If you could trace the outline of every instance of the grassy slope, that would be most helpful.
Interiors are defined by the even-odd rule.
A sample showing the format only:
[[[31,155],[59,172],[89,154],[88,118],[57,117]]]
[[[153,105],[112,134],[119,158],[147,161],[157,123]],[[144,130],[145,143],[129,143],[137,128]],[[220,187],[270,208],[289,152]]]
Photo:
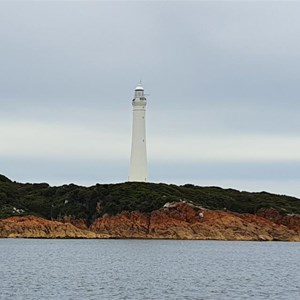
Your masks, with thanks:
[[[35,184],[23,184],[11,181],[3,175],[0,175],[0,218],[18,214],[13,212],[13,207],[24,210],[24,214],[33,214],[49,218],[59,218],[67,215],[71,215],[76,218],[83,218],[89,222],[106,213],[113,215],[125,210],[137,210],[148,213],[163,206],[166,202],[183,200],[212,209],[226,209],[232,211],[242,213],[254,213],[261,208],[272,207],[284,213],[300,213],[300,199],[287,196],[270,194],[265,192],[257,193],[242,192],[231,189],[223,189],[216,187],[202,187],[191,185],[178,186],[165,184],[143,183],[135,183],[131,182],[116,184],[99,184],[89,187],[82,187],[71,184],[57,187],[50,187],[47,183]]]

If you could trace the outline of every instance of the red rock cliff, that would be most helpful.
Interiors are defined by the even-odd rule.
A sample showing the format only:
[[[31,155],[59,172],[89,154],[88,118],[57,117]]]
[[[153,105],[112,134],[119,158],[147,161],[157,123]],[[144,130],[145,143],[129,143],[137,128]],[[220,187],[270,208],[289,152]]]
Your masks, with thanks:
[[[300,234],[300,215],[292,214],[283,215],[281,214],[277,211],[274,209],[271,208],[267,209],[262,209],[256,214],[258,215],[272,221],[273,222],[277,224],[281,224],[287,227],[288,228],[293,230]]]
[[[41,218],[30,216],[24,217],[13,217],[5,219],[0,220],[0,237],[7,237],[34,238],[95,238],[98,236],[96,234],[88,230],[84,230],[80,229],[69,223],[64,223],[56,221],[51,221]]]
[[[183,202],[177,202],[159,210],[154,211],[150,214],[145,214],[138,212],[123,212],[115,216],[104,216],[97,219],[88,229],[82,220],[69,220],[73,224],[55,221],[51,221],[34,217],[16,217],[0,220],[0,237],[68,238],[117,238],[182,239],[221,240],[269,240],[292,241],[300,241],[300,224],[298,215],[290,216],[283,216],[274,212],[262,212],[258,215],[246,214],[239,214],[230,212],[206,210]]]
[[[182,202],[178,202],[171,207],[153,211],[150,215],[146,215],[139,212],[124,212],[116,216],[105,216],[96,220],[90,227],[91,230],[98,233],[105,234],[115,238],[156,238],[179,239],[202,239],[225,240],[279,240],[300,241],[299,228],[290,228],[282,224],[276,223],[264,217],[250,214],[240,214],[228,212],[204,210]]]

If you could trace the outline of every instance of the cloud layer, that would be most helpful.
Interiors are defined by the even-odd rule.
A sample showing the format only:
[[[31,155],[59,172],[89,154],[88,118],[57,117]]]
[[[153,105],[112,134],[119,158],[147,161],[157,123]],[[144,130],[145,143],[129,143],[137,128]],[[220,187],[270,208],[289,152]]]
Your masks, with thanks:
[[[0,172],[20,181],[48,181],[54,183],[75,182],[81,184],[126,181],[128,172],[131,132],[131,101],[135,84],[142,78],[147,93],[152,94],[148,97],[147,134],[150,180],[157,181],[235,186],[241,189],[261,189],[300,196],[299,185],[300,141],[299,137],[300,123],[299,113],[300,43],[298,36],[300,29],[300,4],[296,2],[196,2],[126,2],[122,1],[104,2],[0,2],[0,167]]]

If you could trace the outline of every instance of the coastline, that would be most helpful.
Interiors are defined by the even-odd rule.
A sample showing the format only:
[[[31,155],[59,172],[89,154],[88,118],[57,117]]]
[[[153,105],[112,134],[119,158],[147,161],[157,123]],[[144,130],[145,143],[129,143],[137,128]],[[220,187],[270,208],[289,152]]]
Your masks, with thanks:
[[[5,219],[0,219],[0,238],[35,238],[58,239],[70,238],[93,239],[165,239],[188,240],[213,240],[248,241],[285,241],[300,242],[300,215],[281,215],[277,211],[270,209],[266,209],[257,214],[240,214],[227,211],[208,210],[185,203],[181,202],[177,202],[171,207],[159,209],[154,211],[149,214],[144,214],[137,211],[129,212],[123,212],[114,216],[105,215],[97,219],[88,227],[83,220],[71,219],[59,221],[55,220],[51,221],[43,218],[32,216],[16,216]]]

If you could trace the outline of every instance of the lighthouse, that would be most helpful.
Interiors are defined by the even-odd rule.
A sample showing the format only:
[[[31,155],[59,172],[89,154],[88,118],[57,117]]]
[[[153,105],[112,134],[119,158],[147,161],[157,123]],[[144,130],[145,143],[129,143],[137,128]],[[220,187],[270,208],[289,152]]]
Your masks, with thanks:
[[[146,144],[145,121],[146,106],[147,102],[144,93],[144,89],[142,86],[141,81],[135,89],[134,95],[134,99],[132,100],[133,112],[132,135],[131,157],[130,162],[129,181],[147,182],[147,161]]]

